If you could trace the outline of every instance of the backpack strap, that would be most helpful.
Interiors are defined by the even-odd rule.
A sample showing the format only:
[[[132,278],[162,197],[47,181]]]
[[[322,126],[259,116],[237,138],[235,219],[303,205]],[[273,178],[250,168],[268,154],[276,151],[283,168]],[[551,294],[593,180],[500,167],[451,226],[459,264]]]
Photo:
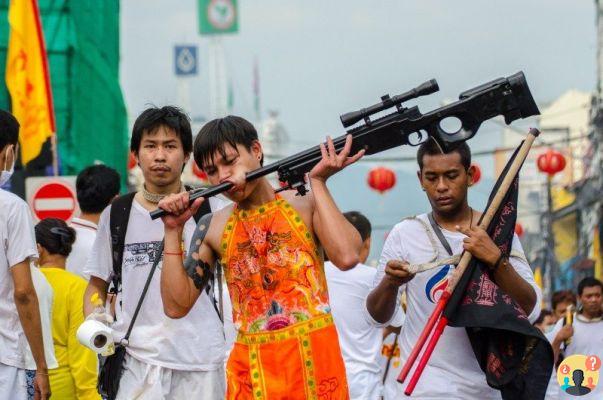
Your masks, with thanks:
[[[119,290],[121,283],[122,264],[125,239],[131,208],[136,191],[119,197],[112,202],[110,212],[110,217],[109,221],[111,238],[112,252],[113,275],[112,276],[113,289],[116,294]]]

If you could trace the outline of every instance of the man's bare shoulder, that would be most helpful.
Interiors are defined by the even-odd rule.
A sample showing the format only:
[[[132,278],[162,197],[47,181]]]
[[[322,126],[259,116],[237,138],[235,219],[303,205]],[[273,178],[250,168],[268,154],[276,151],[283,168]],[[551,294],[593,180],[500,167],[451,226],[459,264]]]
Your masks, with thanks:
[[[212,213],[211,221],[209,223],[208,231],[205,240],[215,252],[218,252],[219,247],[222,236],[226,223],[228,219],[232,213],[234,208],[234,204],[229,204],[221,209]]]
[[[311,192],[310,192],[303,196],[298,195],[296,190],[288,190],[280,193],[280,196],[288,202],[300,215],[309,229],[312,229],[312,217],[314,210],[314,198]]]

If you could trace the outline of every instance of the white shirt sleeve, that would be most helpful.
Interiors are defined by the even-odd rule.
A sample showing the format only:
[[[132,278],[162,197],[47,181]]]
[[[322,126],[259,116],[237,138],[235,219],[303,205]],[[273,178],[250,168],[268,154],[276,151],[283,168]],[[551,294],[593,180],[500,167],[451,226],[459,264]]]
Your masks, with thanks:
[[[6,255],[9,268],[29,259],[38,257],[37,249],[33,224],[28,206],[24,201],[17,201],[12,206],[8,216],[8,224],[6,250]]]
[[[522,247],[517,235],[514,234],[512,245],[512,251],[509,259],[510,263],[521,277],[532,286],[536,294],[536,302],[532,311],[528,316],[528,320],[533,324],[538,318],[541,311],[542,295],[542,291],[535,282],[534,275],[527,261]]]
[[[401,223],[399,223],[391,230],[384,244],[373,283],[373,289],[379,285],[379,284],[385,276],[385,267],[388,261],[393,260],[406,260],[400,232],[401,231],[400,227]],[[403,311],[398,302],[392,317],[384,323],[381,323],[377,321],[372,317],[367,308],[365,302],[364,312],[366,321],[374,326],[381,327],[385,327],[391,325],[400,326],[404,319]],[[406,285],[401,285],[398,292],[398,300]]]
[[[109,282],[113,271],[112,258],[111,238],[109,221],[111,205],[102,212],[100,218],[96,238],[84,269],[84,274],[90,276],[94,276],[103,280]]]
[[[209,197],[209,201],[211,212],[214,213],[227,206],[232,203],[231,202],[220,195],[217,196]]]

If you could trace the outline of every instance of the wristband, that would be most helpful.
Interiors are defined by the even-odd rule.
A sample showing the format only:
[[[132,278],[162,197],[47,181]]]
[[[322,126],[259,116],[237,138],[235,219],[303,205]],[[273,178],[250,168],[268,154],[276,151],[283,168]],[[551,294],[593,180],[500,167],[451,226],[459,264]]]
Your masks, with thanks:
[[[181,256],[183,255],[183,252],[182,251],[178,252],[170,252],[164,251],[164,255],[168,255]]]

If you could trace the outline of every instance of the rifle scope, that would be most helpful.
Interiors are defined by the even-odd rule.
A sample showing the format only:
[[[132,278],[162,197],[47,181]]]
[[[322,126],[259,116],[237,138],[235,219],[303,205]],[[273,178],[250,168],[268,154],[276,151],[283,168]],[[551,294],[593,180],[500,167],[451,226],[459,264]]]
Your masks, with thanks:
[[[428,95],[440,90],[437,82],[434,78],[428,81],[423,83],[411,90],[392,98],[387,94],[381,97],[381,102],[360,110],[347,113],[340,116],[340,119],[344,127],[346,128],[376,113],[395,106],[398,107],[405,101],[413,99],[422,96]]]

